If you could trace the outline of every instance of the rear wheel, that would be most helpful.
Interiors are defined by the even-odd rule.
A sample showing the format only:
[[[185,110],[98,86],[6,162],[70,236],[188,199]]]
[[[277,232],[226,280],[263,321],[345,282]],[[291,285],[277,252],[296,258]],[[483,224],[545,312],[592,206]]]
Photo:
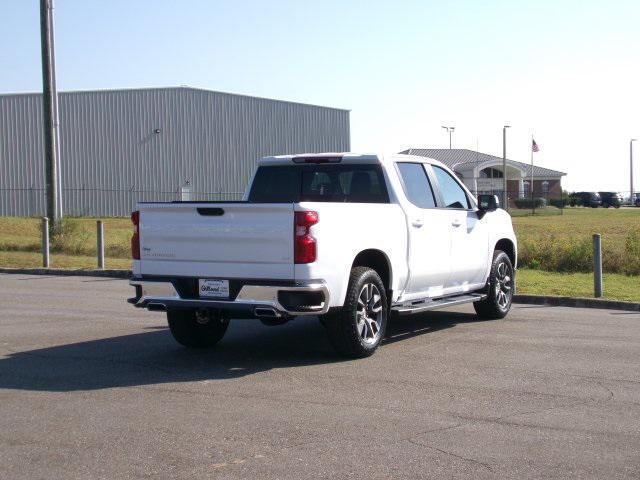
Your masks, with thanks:
[[[323,321],[328,333],[329,339],[333,346],[341,355],[351,358],[363,358],[373,354],[381,342],[385,333],[388,317],[388,304],[384,285],[378,274],[372,269],[365,267],[357,267],[352,269],[347,293],[344,305],[339,312],[327,315]]]
[[[478,302],[474,302],[474,308],[479,317],[486,319],[497,319],[504,318],[510,310],[512,302],[513,296],[514,279],[513,268],[510,258],[506,253],[497,249],[494,253],[488,288],[488,295],[486,299]]]
[[[182,345],[191,348],[201,348],[212,347],[222,339],[228,327],[229,320],[224,318],[217,311],[207,310],[182,309],[180,310],[168,310],[167,317],[170,330],[175,340]]]

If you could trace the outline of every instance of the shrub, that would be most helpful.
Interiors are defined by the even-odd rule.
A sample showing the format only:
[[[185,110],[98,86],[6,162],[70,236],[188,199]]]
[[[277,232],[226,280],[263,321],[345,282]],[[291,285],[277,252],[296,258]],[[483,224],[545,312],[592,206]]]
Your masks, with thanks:
[[[531,259],[528,266],[530,269],[539,270],[541,266],[540,261],[536,259]]]
[[[64,217],[54,229],[51,239],[51,252],[62,253],[73,255],[92,255],[95,251],[95,247],[90,240],[91,236],[89,232],[84,228],[79,220],[71,217]]]
[[[640,229],[634,229],[627,234],[625,241],[625,254],[624,273],[631,275],[640,275]]]
[[[530,198],[519,198],[514,200],[517,209],[524,209],[541,208],[546,206],[546,200],[543,198],[534,198],[533,200]]]
[[[550,271],[565,272],[580,272],[589,273],[593,272],[593,248],[591,236],[573,237],[550,235],[542,235],[534,238],[524,238],[519,243],[518,262],[520,267]],[[640,275],[640,229],[634,229],[626,235],[624,245],[608,242],[606,237],[603,238],[603,269],[605,273],[620,273],[630,275]]]
[[[571,272],[591,272],[593,267],[593,254],[590,239],[561,238],[553,236],[538,238],[534,240],[527,239],[520,242],[519,253],[519,265],[523,267],[552,271]]]
[[[553,198],[549,200],[549,204],[557,208],[564,208],[568,205],[569,201],[567,198]]]
[[[105,246],[105,254],[107,257],[120,258],[131,258],[131,250],[129,242],[124,244],[113,244]]]

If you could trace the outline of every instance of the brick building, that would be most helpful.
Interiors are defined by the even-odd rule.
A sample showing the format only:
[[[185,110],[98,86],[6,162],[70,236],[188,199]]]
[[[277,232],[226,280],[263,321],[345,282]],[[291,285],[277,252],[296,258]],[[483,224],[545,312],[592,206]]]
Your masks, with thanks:
[[[438,160],[445,164],[454,171],[457,175],[474,194],[483,193],[492,193],[501,196],[503,192],[503,158],[466,149],[431,149],[411,148],[399,153],[422,156]],[[506,175],[507,179],[507,191],[510,203],[519,198],[528,198],[531,194],[531,183],[533,179],[533,196],[550,199],[555,198],[560,198],[562,190],[561,180],[566,173],[534,165],[533,172],[530,164],[507,159]]]

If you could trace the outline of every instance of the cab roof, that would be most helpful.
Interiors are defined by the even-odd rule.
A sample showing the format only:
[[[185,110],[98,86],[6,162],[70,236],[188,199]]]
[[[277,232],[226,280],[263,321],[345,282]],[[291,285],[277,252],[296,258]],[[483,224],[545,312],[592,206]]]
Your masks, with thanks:
[[[323,153],[306,153],[287,155],[267,156],[260,159],[259,165],[290,165],[291,163],[300,164],[308,163],[329,164],[376,163],[386,164],[396,162],[407,162],[428,163],[448,168],[441,162],[431,158],[420,156],[394,153],[390,154],[368,153],[340,152],[327,152]]]

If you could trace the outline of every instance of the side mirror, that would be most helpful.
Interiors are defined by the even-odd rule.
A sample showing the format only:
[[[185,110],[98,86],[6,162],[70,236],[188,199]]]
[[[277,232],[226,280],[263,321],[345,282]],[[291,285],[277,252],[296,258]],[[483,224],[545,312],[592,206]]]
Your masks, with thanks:
[[[500,202],[497,195],[485,194],[481,194],[477,196],[478,209],[481,217],[487,212],[488,212],[497,210],[500,206]]]

